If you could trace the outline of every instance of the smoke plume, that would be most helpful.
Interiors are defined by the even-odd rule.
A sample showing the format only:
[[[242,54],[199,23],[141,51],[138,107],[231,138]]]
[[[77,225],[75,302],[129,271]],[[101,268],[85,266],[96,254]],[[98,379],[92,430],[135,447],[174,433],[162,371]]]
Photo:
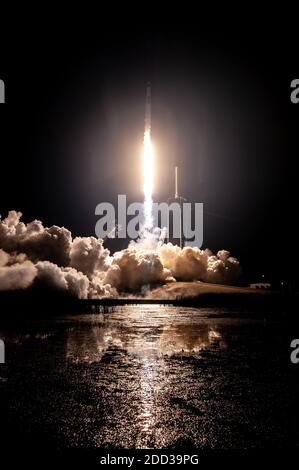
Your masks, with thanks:
[[[214,255],[208,250],[201,250],[195,247],[187,247],[181,248],[170,243],[164,244],[163,231],[156,229],[149,233],[144,233],[137,242],[131,242],[127,248],[112,255],[103,245],[103,240],[92,237],[77,237],[73,239],[70,231],[63,227],[54,226],[47,228],[38,219],[26,224],[21,221],[21,212],[10,211],[8,215],[0,224],[0,291],[26,289],[30,287],[38,287],[67,292],[79,298],[87,298],[116,296],[123,293],[141,293],[152,286],[170,281],[200,281],[216,283],[234,283],[240,275],[240,266],[238,261],[230,255],[228,251],[223,250]]]

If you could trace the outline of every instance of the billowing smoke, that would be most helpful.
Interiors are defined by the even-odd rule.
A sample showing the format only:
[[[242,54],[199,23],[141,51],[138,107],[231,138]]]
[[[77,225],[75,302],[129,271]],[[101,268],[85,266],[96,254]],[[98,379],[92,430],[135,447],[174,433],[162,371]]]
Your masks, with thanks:
[[[229,252],[223,250],[214,255],[208,250],[201,250],[195,247],[186,247],[182,249],[169,243],[163,244],[163,235],[158,228],[137,241],[130,243],[128,248],[112,255],[103,245],[103,240],[92,237],[77,237],[73,239],[70,231],[63,227],[53,226],[49,228],[44,227],[41,221],[35,220],[27,224],[21,222],[21,212],[10,211],[7,218],[0,222],[0,291],[24,289],[31,287],[38,287],[67,292],[79,298],[108,297],[130,292],[137,293],[143,292],[150,287],[170,281],[199,281],[218,283],[234,283],[240,275],[240,266],[238,261],[230,256]]]
[[[10,211],[7,218],[3,220],[0,225],[0,247],[7,252],[25,253],[33,262],[43,260],[47,260],[52,262],[61,266],[68,266],[70,258],[70,250],[72,242],[71,232],[63,227],[53,226],[49,228],[44,228],[41,221],[35,220],[27,224],[27,225],[20,221],[22,215],[21,212]]]
[[[158,252],[138,249],[132,245],[126,249],[114,254],[113,260],[105,276],[105,282],[114,286],[120,291],[124,291],[128,290],[132,291],[140,290],[143,286],[147,286],[159,283],[164,283],[167,279],[172,279],[170,271],[164,267],[159,256]]]
[[[11,256],[0,248],[0,291],[14,290],[19,289],[24,289],[30,286],[36,276],[37,272],[36,268],[32,262],[26,259],[26,256],[19,255],[17,256]]]
[[[77,271],[73,268],[68,267],[66,268],[62,268],[48,261],[39,261],[36,265],[37,270],[36,283],[42,286],[47,286],[54,290],[67,291],[71,294],[79,298],[88,298],[89,279],[82,273]]]
[[[45,229],[41,221],[36,220],[25,225],[21,220],[21,212],[10,211],[7,218],[0,222],[0,248],[2,248],[1,257],[0,290],[20,289],[35,286],[58,291],[65,291],[79,298],[83,298],[115,295],[116,291],[112,286],[103,284],[102,279],[112,260],[108,251],[103,246],[103,241],[92,237],[80,237],[73,239],[70,231],[63,227],[53,226]]]
[[[159,255],[164,266],[170,270],[175,279],[185,281],[192,281],[199,280],[212,283],[233,283],[239,278],[241,271],[240,264],[235,258],[231,257],[229,252],[225,250],[218,251],[217,255],[213,255],[209,250],[201,250],[196,247],[187,247],[181,248],[168,243],[159,247]]]
[[[109,255],[109,250],[103,248],[103,242],[100,238],[99,240],[94,237],[76,237],[73,241],[71,245],[70,252],[70,266],[78,270],[91,277],[104,271],[106,271],[111,263],[111,259]]]

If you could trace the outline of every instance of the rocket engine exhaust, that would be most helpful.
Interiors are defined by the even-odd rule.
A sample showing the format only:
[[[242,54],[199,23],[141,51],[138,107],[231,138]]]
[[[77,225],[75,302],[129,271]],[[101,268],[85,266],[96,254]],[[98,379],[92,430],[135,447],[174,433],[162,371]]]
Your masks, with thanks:
[[[152,206],[153,202],[152,198],[153,184],[153,149],[151,139],[151,86],[149,82],[148,82],[146,90],[145,117],[145,126],[143,146],[143,177],[144,181],[143,185],[144,197],[144,230],[148,231],[152,230],[153,226],[153,215]]]

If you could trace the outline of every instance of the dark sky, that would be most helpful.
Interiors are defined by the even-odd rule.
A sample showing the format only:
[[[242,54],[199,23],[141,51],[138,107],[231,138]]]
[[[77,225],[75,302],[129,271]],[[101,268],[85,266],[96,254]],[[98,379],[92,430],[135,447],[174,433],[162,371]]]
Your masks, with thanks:
[[[204,246],[216,250],[225,248],[240,259],[248,278],[257,279],[263,271],[271,279],[296,279],[297,238],[295,224],[298,212],[297,203],[296,161],[299,145],[299,106],[290,103],[290,81],[299,75],[297,43],[293,30],[282,36],[277,29],[259,28],[235,32],[202,34],[197,28],[150,29],[114,28],[110,25],[109,31],[79,32],[76,28],[24,30],[14,42],[8,43],[0,61],[0,77],[6,81],[7,104],[0,107],[1,196],[0,211],[3,217],[10,208],[22,211],[26,221],[39,217],[47,226],[54,224],[67,226],[75,235],[93,235],[96,221],[95,206],[102,201],[114,202],[118,194],[127,194],[129,202],[142,200],[142,187],[140,153],[143,134],[145,85],[149,79],[152,84],[152,135],[156,151],[157,167],[154,196],[156,201],[163,201],[173,194],[173,168],[176,163],[180,169],[180,191],[190,202],[204,202]]]

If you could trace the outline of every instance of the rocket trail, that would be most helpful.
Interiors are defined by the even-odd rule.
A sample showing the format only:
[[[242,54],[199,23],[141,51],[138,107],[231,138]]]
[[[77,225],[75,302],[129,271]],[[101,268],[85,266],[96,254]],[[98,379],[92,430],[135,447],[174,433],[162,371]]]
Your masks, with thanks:
[[[146,90],[145,117],[145,126],[143,146],[143,162],[144,182],[143,186],[144,196],[144,229],[149,232],[153,227],[153,219],[152,206],[153,202],[152,198],[153,184],[153,149],[151,139],[151,86],[149,82],[148,82]]]

